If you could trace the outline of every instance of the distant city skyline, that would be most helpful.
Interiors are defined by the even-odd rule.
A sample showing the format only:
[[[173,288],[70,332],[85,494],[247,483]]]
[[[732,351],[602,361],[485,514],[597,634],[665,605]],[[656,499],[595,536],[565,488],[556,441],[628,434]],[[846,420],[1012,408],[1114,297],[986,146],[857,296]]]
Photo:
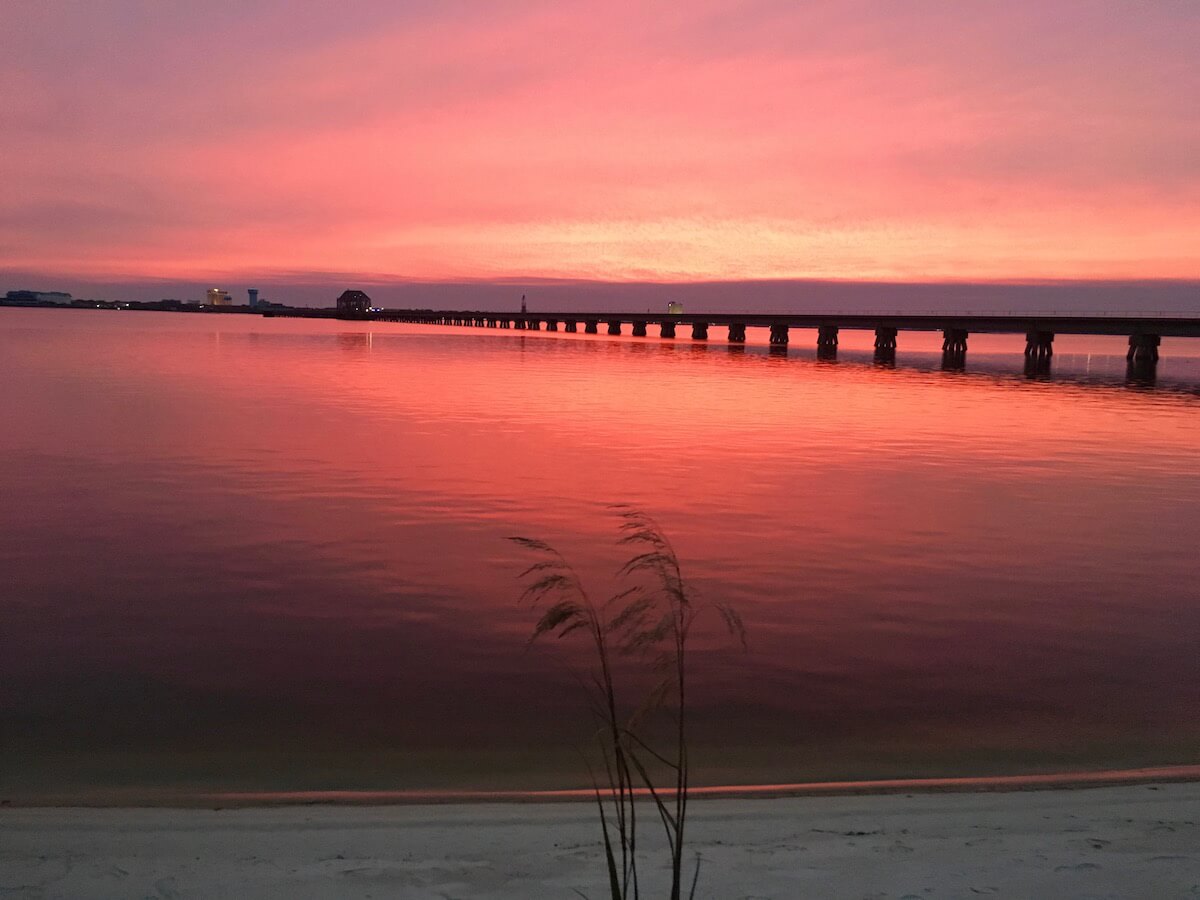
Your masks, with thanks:
[[[313,2],[301,17],[279,0],[244,6],[148,6],[129,0],[83,6],[16,1],[0,12],[7,47],[0,59],[0,102],[7,146],[37,151],[0,153],[0,279],[6,286],[154,295],[146,280],[176,285],[181,296],[204,282],[232,287],[325,284],[332,300],[344,287],[394,281],[469,283],[548,279],[674,283],[804,278],[891,281],[1031,279],[1200,279],[1200,61],[1200,5],[1186,2],[970,3],[696,3],[681,7],[521,1],[501,6]]]

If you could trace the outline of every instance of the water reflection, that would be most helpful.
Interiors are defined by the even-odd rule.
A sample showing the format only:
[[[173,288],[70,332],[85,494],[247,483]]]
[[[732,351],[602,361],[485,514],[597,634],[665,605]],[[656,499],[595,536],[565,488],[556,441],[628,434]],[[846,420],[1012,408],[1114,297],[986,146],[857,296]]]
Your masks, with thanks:
[[[896,352],[894,348],[884,347],[875,349],[873,357],[874,365],[878,368],[890,369],[896,367]]]
[[[895,360],[880,362],[870,336],[841,335],[836,366],[819,360],[815,340],[768,347],[762,335],[723,351],[702,341],[262,320],[212,323],[181,315],[6,312],[0,322],[0,453],[0,569],[7,575],[0,633],[0,704],[4,794],[95,784],[193,783],[248,788],[552,787],[579,783],[573,746],[583,730],[566,646],[525,653],[528,614],[514,603],[519,564],[501,538],[528,533],[559,543],[602,592],[621,557],[604,504],[624,500],[653,511],[670,533],[700,590],[738,605],[752,633],[749,656],[701,640],[697,697],[699,771],[708,782],[778,781],[1186,762],[1200,745],[1199,604],[1191,550],[1200,538],[1198,360],[1164,353],[1154,391],[1128,380],[1121,347],[1060,344],[1053,375],[1028,372],[1020,348],[973,337],[970,364],[947,377],[936,338],[905,337]]]
[[[1024,372],[1027,379],[1041,381],[1050,381],[1052,376],[1052,357],[1043,355],[1025,355]]]
[[[1151,359],[1138,358],[1127,361],[1126,382],[1129,386],[1136,388],[1147,388],[1154,387],[1157,383],[1157,360]]]

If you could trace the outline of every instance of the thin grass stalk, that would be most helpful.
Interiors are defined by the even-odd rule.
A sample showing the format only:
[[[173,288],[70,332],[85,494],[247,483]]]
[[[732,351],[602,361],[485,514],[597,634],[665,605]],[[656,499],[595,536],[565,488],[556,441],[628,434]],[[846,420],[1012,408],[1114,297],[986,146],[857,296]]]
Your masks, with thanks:
[[[629,891],[632,886],[634,900],[640,896],[636,862],[636,841],[637,825],[634,783],[622,734],[622,726],[619,720],[615,686],[608,654],[608,644],[601,630],[596,634],[601,655],[607,702],[606,719],[615,763],[619,814],[619,824],[622,846],[623,896],[629,897]]]
[[[688,900],[694,900],[698,882],[702,860],[701,856],[697,853],[695,866],[691,886],[688,897]]]
[[[604,755],[617,829],[621,858],[621,872],[619,900],[628,900],[630,886],[634,887],[634,898],[638,898],[636,864],[636,814],[634,806],[633,784],[620,735],[620,726],[614,681],[605,630],[595,607],[591,607],[592,619],[592,636],[601,669],[600,682],[602,686],[604,703],[602,719],[608,732],[607,736],[612,755],[611,764],[607,748]]]
[[[635,755],[632,758],[654,803],[662,821],[668,842],[670,854],[674,859],[675,824],[669,808],[654,785],[652,780],[644,765]]]
[[[682,884],[682,857],[685,835],[688,793],[688,765],[686,727],[686,694],[685,679],[686,671],[685,658],[686,646],[685,633],[682,622],[683,606],[677,596],[676,601],[677,612],[675,634],[676,669],[678,697],[677,714],[677,743],[678,763],[676,771],[676,798],[675,839],[673,851],[671,900],[680,900]]]
[[[582,627],[589,632],[599,670],[592,675],[592,691],[587,691],[589,705],[601,724],[599,739],[608,785],[608,801],[612,807],[611,822],[599,784],[592,780],[599,811],[612,900],[639,900],[640,890],[637,862],[637,816],[635,786],[639,778],[652,799],[667,838],[671,875],[670,900],[682,900],[684,886],[683,863],[690,789],[690,760],[688,742],[688,638],[697,609],[683,580],[678,555],[655,521],[645,513],[619,505],[621,545],[641,545],[650,549],[632,556],[618,572],[623,576],[650,575],[655,587],[650,591],[638,583],[615,595],[603,606],[596,605],[585,592],[577,574],[559,553],[543,542],[522,538],[512,540],[551,558],[528,568],[522,577],[537,574],[537,580],[526,589],[525,597],[537,602],[550,595],[578,598],[558,601],[539,620],[531,640],[553,630],[561,638]],[[668,673],[627,722],[622,722],[612,661],[612,634],[618,652],[640,654],[666,646],[657,659]],[[633,728],[644,712],[661,706],[667,695],[674,719],[673,759],[652,749]],[[674,793],[665,797],[642,760],[643,751],[674,774]],[[716,605],[730,633],[738,636],[745,648],[745,629],[738,614],[725,605]],[[694,900],[701,864],[698,854],[687,898]]]
[[[621,888],[609,833],[609,828],[604,809],[604,805],[598,784],[594,786],[594,790],[601,822],[603,842],[609,878],[610,890],[612,900],[623,900]]]

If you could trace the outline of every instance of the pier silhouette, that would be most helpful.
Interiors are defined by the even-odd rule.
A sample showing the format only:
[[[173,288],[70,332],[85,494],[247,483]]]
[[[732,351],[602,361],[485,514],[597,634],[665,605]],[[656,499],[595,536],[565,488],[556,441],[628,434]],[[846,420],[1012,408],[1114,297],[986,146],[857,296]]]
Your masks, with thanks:
[[[649,327],[656,324],[660,339],[674,339],[680,327],[689,328],[692,340],[708,340],[710,326],[727,327],[729,344],[744,344],[748,327],[767,329],[772,349],[786,350],[793,330],[815,330],[818,359],[836,360],[840,330],[874,331],[875,360],[884,366],[893,363],[902,331],[942,332],[943,368],[952,372],[965,367],[970,334],[1024,334],[1028,374],[1042,376],[1048,373],[1056,334],[1127,336],[1129,377],[1142,382],[1153,382],[1162,337],[1200,338],[1200,315],[1132,313],[1109,314],[1011,313],[1004,314],[932,313],[706,313],[530,312],[523,296],[520,313],[501,311],[388,309],[351,316],[330,310],[278,310],[263,312],[268,316],[336,317],[360,320],[499,329],[560,331],[598,335],[602,323],[608,335],[619,336],[628,324],[634,337],[649,337]]]

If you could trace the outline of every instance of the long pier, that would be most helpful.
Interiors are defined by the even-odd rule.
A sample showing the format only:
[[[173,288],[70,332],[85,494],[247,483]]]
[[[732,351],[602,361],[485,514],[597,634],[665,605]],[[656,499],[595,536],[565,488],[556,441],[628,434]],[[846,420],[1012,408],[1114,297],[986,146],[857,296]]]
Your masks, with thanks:
[[[944,363],[952,367],[964,363],[970,334],[1024,334],[1026,342],[1025,355],[1033,364],[1047,363],[1052,356],[1056,334],[1118,335],[1128,337],[1127,359],[1132,367],[1152,371],[1158,360],[1162,337],[1200,338],[1200,315],[1073,315],[1065,314],[851,313],[839,314],[817,313],[784,314],[710,313],[664,314],[616,312],[508,312],[457,310],[385,310],[363,313],[288,310],[264,313],[268,315],[314,315],[347,319],[503,329],[557,331],[620,335],[628,325],[633,336],[648,336],[650,327],[657,328],[660,338],[671,339],[689,330],[693,340],[708,340],[710,327],[727,327],[729,343],[745,343],[747,327],[768,329],[771,347],[786,349],[794,329],[815,330],[818,357],[835,358],[841,330],[874,331],[876,359],[894,357],[902,331],[942,332]]]

